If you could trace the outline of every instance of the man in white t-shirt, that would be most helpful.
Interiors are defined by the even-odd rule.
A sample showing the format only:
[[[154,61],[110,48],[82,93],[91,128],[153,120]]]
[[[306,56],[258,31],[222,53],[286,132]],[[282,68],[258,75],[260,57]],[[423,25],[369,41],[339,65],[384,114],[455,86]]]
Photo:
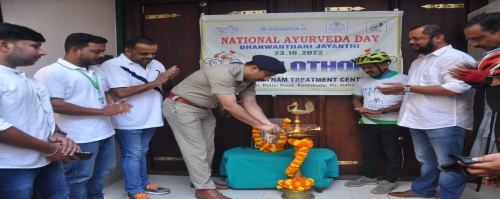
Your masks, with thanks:
[[[386,194],[398,187],[396,181],[401,173],[403,161],[402,151],[404,134],[404,128],[397,125],[398,113],[403,97],[402,95],[384,95],[375,88],[378,86],[382,86],[384,82],[399,82],[406,84],[407,79],[406,75],[400,74],[395,71],[389,70],[389,65],[392,60],[385,52],[368,52],[352,60],[355,64],[359,65],[370,78],[366,77],[361,79],[355,86],[352,103],[355,108],[361,115],[358,126],[363,156],[363,176],[359,178],[345,183],[345,186],[352,187],[357,187],[370,184],[379,184],[371,192],[375,194]],[[385,153],[388,160],[385,174],[383,180],[379,182],[377,178],[380,152],[382,149]]]
[[[74,140],[84,152],[89,152],[94,154],[90,159],[70,162],[64,164],[67,184],[70,189],[70,198],[90,198],[103,199],[102,189],[108,172],[114,168],[116,163],[116,156],[114,140],[114,132],[109,115],[122,114],[130,111],[131,106],[123,100],[118,102],[107,92],[108,88],[104,74],[101,69],[95,66],[104,56],[105,45],[108,41],[104,38],[84,33],[72,33],[65,40],[65,56],[54,63],[41,69],[35,74],[35,78],[47,86],[50,94],[51,103],[55,113],[55,119],[62,131],[66,132],[68,137]]]
[[[107,77],[107,82],[113,94],[120,99],[127,98],[129,103],[133,104],[134,108],[129,114],[111,117],[116,133],[117,142],[120,146],[121,153],[120,164],[125,183],[125,190],[129,198],[136,198],[147,199],[147,194],[166,194],[170,192],[169,188],[160,187],[155,184],[150,183],[147,175],[146,154],[149,148],[149,143],[153,136],[156,128],[163,126],[163,120],[161,110],[161,106],[163,99],[161,86],[169,80],[176,76],[180,71],[175,65],[166,71],[164,66],[154,58],[158,49],[157,45],[152,39],[144,37],[134,37],[126,43],[125,53],[116,58],[106,61],[101,66]]]
[[[59,130],[55,123],[49,97],[44,86],[34,79],[26,76],[24,72],[15,69],[15,67],[32,65],[47,53],[40,47],[45,40],[41,34],[29,28],[7,23],[0,23],[0,30],[0,153],[0,197],[12,199],[39,198],[52,198],[65,199],[69,197],[69,193],[64,176],[64,170],[61,161],[70,161],[69,157],[81,150],[71,139],[66,138],[65,134]]]

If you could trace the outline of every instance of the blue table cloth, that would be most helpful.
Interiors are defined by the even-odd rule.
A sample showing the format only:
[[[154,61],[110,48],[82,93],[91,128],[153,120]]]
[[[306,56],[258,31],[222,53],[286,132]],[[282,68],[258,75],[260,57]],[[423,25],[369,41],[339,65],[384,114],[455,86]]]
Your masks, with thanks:
[[[231,187],[237,189],[270,188],[276,188],[278,180],[290,178],[284,172],[294,158],[293,154],[295,150],[291,149],[284,150],[283,152],[265,153],[257,149],[254,149],[238,147],[225,151],[221,163],[220,170],[220,174],[227,176],[226,183]],[[333,177],[338,177],[339,173],[338,160],[336,154],[331,150],[323,148],[312,148],[309,153],[301,168],[304,177],[311,178],[315,180],[314,188],[324,188],[331,184]]]

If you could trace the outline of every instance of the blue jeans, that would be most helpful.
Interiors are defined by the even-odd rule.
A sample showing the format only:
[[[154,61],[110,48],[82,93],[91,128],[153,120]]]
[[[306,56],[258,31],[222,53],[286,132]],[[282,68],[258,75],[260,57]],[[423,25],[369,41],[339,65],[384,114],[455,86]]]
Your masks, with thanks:
[[[65,199],[69,198],[69,190],[66,185],[66,181],[64,177],[64,170],[61,163],[54,162],[40,168],[20,169],[0,169],[0,198],[19,199],[29,199],[33,198],[38,199],[51,199],[56,198],[61,199]]]
[[[435,197],[437,186],[440,186],[439,192],[440,198],[447,199],[459,199],[466,185],[466,178],[464,175],[451,172],[444,172],[439,169],[439,165],[446,165],[456,162],[449,158],[448,154],[462,155],[466,130],[460,127],[453,126],[455,127],[449,127],[437,129],[410,129],[417,160],[421,163],[421,173],[420,177],[413,181],[411,192],[420,197]]]
[[[102,192],[106,176],[116,165],[116,156],[114,138],[114,136],[98,141],[87,143],[79,143],[81,150],[85,152],[90,152],[95,154],[88,160],[82,160],[72,161],[68,163],[64,163],[67,184],[71,191],[70,196],[71,199],[103,199],[104,194]]]
[[[144,192],[144,187],[150,184],[147,173],[146,154],[149,149],[149,143],[153,136],[156,128],[149,128],[147,129],[141,129],[127,130],[115,129],[117,141],[120,147],[121,154],[120,161],[120,168],[121,168],[125,184],[125,191],[132,194],[135,194]]]

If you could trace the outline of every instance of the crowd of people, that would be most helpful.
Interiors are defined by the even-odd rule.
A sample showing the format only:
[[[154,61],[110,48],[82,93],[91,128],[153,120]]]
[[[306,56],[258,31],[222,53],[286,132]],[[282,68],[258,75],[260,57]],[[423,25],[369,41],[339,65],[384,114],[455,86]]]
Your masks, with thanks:
[[[124,53],[101,64],[108,41],[102,37],[85,33],[73,33],[66,38],[64,46],[65,54],[53,64],[43,67],[31,78],[15,68],[32,65],[47,53],[41,47],[45,40],[43,35],[27,27],[2,22],[0,27],[0,95],[0,166],[0,196],[8,198],[83,198],[102,199],[104,182],[108,173],[116,166],[115,137],[120,148],[120,167],[125,183],[125,191],[129,199],[147,199],[149,194],[168,194],[171,190],[150,182],[147,174],[146,155],[156,128],[163,126],[163,116],[171,127],[186,164],[195,198],[204,199],[228,199],[217,190],[230,188],[211,179],[211,166],[215,150],[214,139],[216,120],[211,109],[219,105],[240,121],[270,133],[279,134],[284,132],[280,126],[271,122],[256,101],[255,81],[268,81],[272,76],[287,72],[282,62],[271,56],[255,55],[250,61],[240,65],[233,64],[213,66],[197,70],[174,87],[164,100],[162,86],[181,72],[177,65],[167,68],[154,58],[158,49],[156,42],[149,38],[141,36],[132,38],[125,45]],[[371,193],[384,194],[391,198],[434,198],[459,199],[466,185],[466,176],[462,173],[445,171],[443,167],[456,163],[449,155],[463,155],[466,130],[472,130],[473,122],[472,108],[475,88],[484,87],[487,105],[495,112],[499,111],[500,83],[500,12],[477,15],[465,24],[463,33],[472,46],[489,52],[478,63],[466,53],[453,48],[444,29],[437,24],[424,24],[413,27],[409,33],[409,44],[419,57],[412,62],[407,76],[388,69],[392,59],[384,52],[368,52],[352,60],[369,76],[360,80],[355,86],[352,102],[355,111],[362,114],[358,125],[363,156],[363,177],[344,183],[350,187],[377,184]],[[403,192],[394,192],[403,166],[402,152],[405,128],[409,128],[417,160],[421,163],[420,176],[412,182],[411,189]],[[469,174],[484,177],[486,185],[500,186],[500,152],[473,158],[477,163],[469,164],[459,161]],[[383,180],[378,180],[379,151],[384,151],[388,159]],[[90,158],[83,158],[82,153],[91,154]],[[496,125],[493,130],[497,132],[500,125]]]

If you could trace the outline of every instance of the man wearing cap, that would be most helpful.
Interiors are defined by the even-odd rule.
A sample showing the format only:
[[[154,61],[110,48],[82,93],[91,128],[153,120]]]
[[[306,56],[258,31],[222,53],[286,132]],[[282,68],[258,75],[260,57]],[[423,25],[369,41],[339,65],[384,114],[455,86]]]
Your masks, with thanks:
[[[285,65],[275,58],[263,55],[255,55],[250,62],[240,65],[234,65],[230,64],[213,66],[196,71],[174,87],[163,103],[163,115],[167,120],[172,129],[177,142],[179,146],[188,170],[190,178],[196,189],[195,197],[201,199],[228,199],[215,189],[224,187],[215,183],[210,179],[211,173],[210,169],[215,149],[214,144],[214,133],[216,121],[211,109],[219,104],[234,117],[247,124],[268,132],[283,133],[282,129],[277,125],[270,122],[256,102],[255,95],[255,81],[266,81],[276,74],[286,72]],[[242,105],[238,105],[236,95],[240,97]]]

